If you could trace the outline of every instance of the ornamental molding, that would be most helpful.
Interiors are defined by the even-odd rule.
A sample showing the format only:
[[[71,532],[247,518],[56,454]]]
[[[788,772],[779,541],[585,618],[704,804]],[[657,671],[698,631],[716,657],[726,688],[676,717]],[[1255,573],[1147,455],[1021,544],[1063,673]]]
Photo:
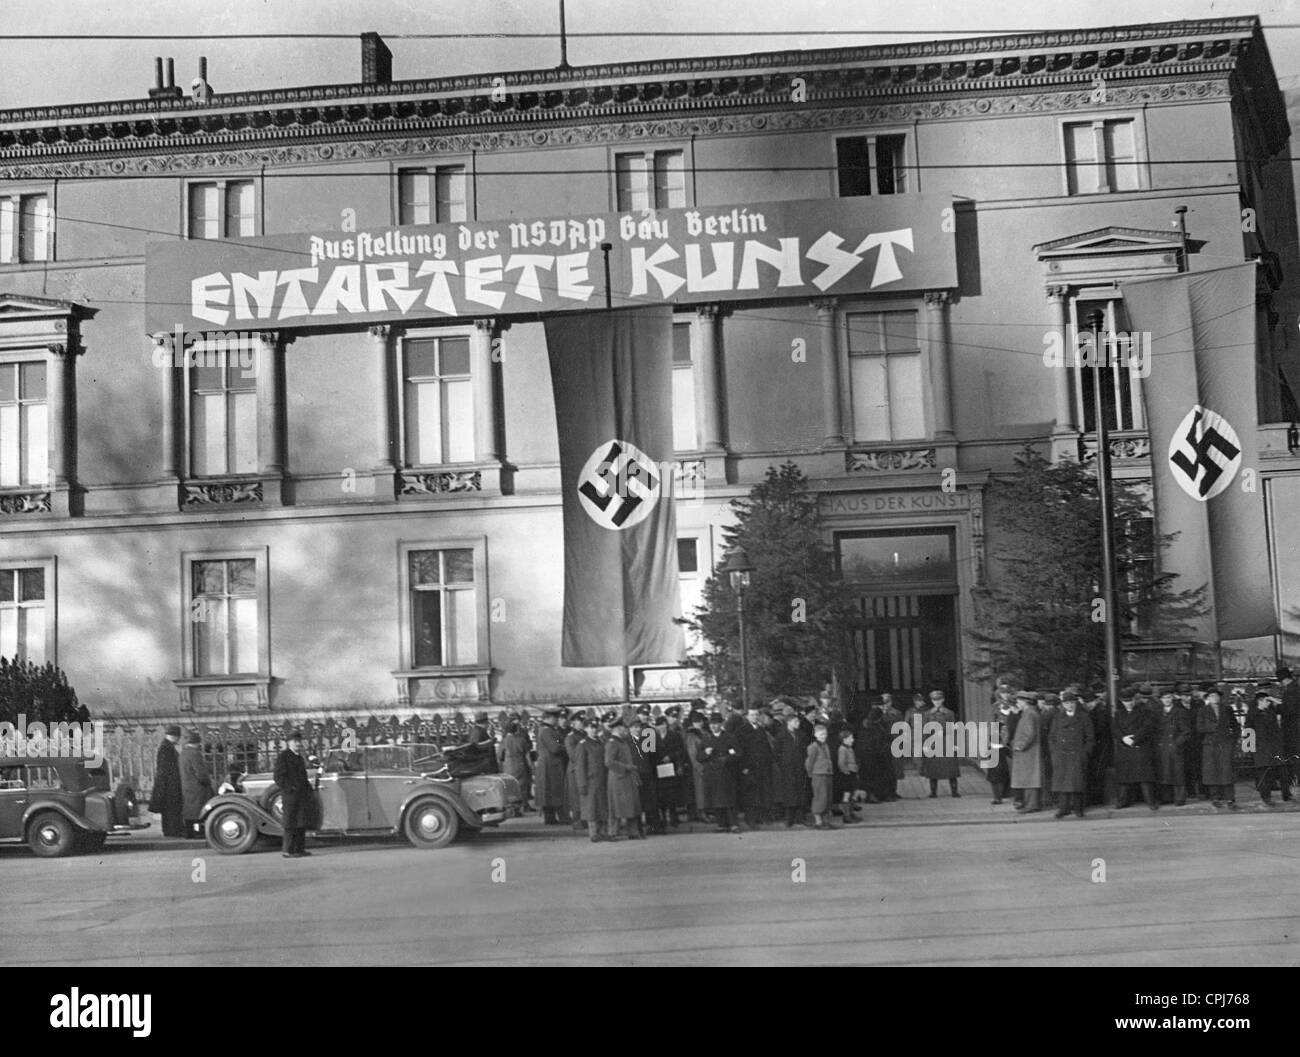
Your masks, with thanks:
[[[0,492],[0,514],[9,515],[36,513],[51,513],[51,493],[47,491],[29,491],[27,492]]]
[[[482,471],[467,471],[413,472],[403,470],[400,474],[401,483],[399,495],[407,495],[438,494],[468,492],[477,492],[482,490]]]
[[[920,449],[892,449],[876,451],[851,451],[846,453],[846,469],[848,473],[934,469],[937,464],[937,453],[935,448],[922,448]]]
[[[1108,446],[1111,459],[1115,461],[1128,461],[1149,459],[1151,455],[1151,447],[1149,435],[1122,437],[1108,437]],[[1081,439],[1081,461],[1088,462],[1095,458],[1098,446],[1095,434],[1082,434]]]
[[[947,86],[948,97],[844,106],[807,107],[787,103],[781,108],[623,120],[591,110],[543,116],[547,126],[434,132],[425,130],[448,121],[390,119],[370,125],[309,126],[178,136],[173,140],[151,137],[6,147],[0,134],[0,179],[25,180],[86,177],[163,176],[211,170],[251,169],[454,154],[526,151],[547,147],[586,146],[773,132],[813,131],[941,119],[1098,110],[1089,88],[1016,94],[954,95],[955,87]],[[1212,79],[1108,86],[1105,110],[1148,105],[1229,98],[1231,91],[1226,74]],[[774,99],[757,100],[771,107]]]
[[[192,482],[183,484],[182,502],[184,506],[222,505],[240,503],[261,503],[263,499],[263,487],[261,481],[242,481],[240,482]]]

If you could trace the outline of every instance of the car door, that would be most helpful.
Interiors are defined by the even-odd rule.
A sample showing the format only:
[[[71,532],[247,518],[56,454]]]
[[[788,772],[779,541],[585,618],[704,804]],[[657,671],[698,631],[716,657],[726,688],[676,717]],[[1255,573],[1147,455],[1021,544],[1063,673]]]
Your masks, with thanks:
[[[16,766],[0,768],[0,840],[22,836],[21,827],[22,816],[28,801],[28,793],[24,777],[23,768]]]

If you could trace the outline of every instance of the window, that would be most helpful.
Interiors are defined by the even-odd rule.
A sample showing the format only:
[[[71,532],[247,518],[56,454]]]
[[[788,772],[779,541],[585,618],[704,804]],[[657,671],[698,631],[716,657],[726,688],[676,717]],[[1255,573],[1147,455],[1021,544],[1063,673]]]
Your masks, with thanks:
[[[903,194],[906,188],[904,151],[907,137],[899,134],[838,137],[835,141],[837,172],[837,195],[842,197]]]
[[[442,550],[412,550],[407,553],[409,592],[409,625],[412,633],[411,654],[415,668],[462,666],[472,665],[478,662],[478,610],[475,580],[475,555],[473,549],[467,547]]]
[[[1156,539],[1153,518],[1138,517],[1121,521],[1117,527],[1117,568],[1121,606],[1126,611],[1128,631],[1135,635],[1146,636],[1155,629],[1158,611],[1152,597],[1155,586]]]
[[[1064,126],[1067,183],[1068,193],[1074,195],[1136,190],[1141,187],[1135,121],[1131,119],[1099,119],[1088,122],[1068,123]]]
[[[189,183],[188,188],[188,237],[192,239],[214,239],[255,236],[256,230],[255,194],[253,180],[232,180],[225,181]]]
[[[691,343],[691,325],[687,323],[675,323],[673,329],[673,367],[672,382],[673,446],[675,451],[695,451],[698,447],[696,422],[695,381]]]
[[[398,176],[399,205],[397,222],[401,225],[423,225],[459,222],[467,220],[466,169],[465,165],[445,165],[432,168],[401,169]]]
[[[193,645],[194,676],[253,674],[259,670],[259,589],[256,559],[240,557],[195,560],[191,562],[190,620],[193,630]]]
[[[413,466],[474,461],[473,405],[469,340],[467,334],[408,338],[402,342],[404,390],[404,425],[405,465]]]
[[[1102,309],[1105,315],[1102,331],[1101,368],[1101,405],[1104,410],[1108,429],[1114,431],[1145,429],[1139,376],[1132,366],[1141,362],[1137,357],[1150,355],[1149,351],[1134,347],[1122,301],[1117,299],[1079,299],[1074,302],[1078,355],[1074,357],[1077,421],[1083,423],[1083,433],[1094,433],[1097,429],[1097,406],[1091,358],[1092,337],[1087,318],[1093,310]]]
[[[48,486],[48,415],[46,381],[46,363],[42,361],[0,363],[0,487]]]
[[[49,195],[44,193],[0,196],[0,263],[40,262],[51,259],[52,223]]]
[[[187,357],[191,466],[193,476],[215,476],[256,473],[258,469],[258,423],[256,377],[256,355],[251,338],[232,337],[224,341],[196,344]]]
[[[693,619],[703,600],[704,577],[700,565],[700,540],[693,537],[684,537],[676,539],[681,611],[683,619]],[[702,639],[698,633],[688,627],[683,629],[686,654],[697,652],[702,646]]]
[[[40,665],[51,659],[47,646],[47,627],[53,623],[47,620],[46,585],[46,569],[42,566],[18,568],[0,568],[0,657],[28,661]]]
[[[636,211],[665,208],[680,208],[686,205],[684,162],[683,150],[661,150],[657,151],[617,153],[615,158],[616,208],[620,211]]]
[[[854,441],[875,442],[923,438],[925,434],[921,364],[916,312],[911,310],[853,314],[848,317],[848,341]]]

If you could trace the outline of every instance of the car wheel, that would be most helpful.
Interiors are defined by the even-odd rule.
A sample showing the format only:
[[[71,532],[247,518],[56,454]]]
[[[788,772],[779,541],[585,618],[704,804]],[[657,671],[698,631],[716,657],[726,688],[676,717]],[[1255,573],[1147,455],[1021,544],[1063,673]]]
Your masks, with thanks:
[[[113,806],[115,823],[121,825],[129,825],[135,816],[137,809],[137,800],[134,788],[125,782],[120,782],[113,794]]]
[[[55,812],[43,812],[35,817],[29,824],[27,838],[28,845],[36,855],[43,857],[58,857],[70,854],[76,845],[76,833],[71,823],[63,816]]]
[[[283,803],[283,793],[278,787],[272,786],[263,797],[263,807],[279,824],[283,825],[284,810]]]
[[[205,824],[205,835],[209,845],[222,854],[242,854],[250,850],[258,838],[258,831],[249,813],[237,807],[219,807],[209,815]]]
[[[417,801],[407,811],[404,827],[405,834],[410,842],[417,847],[431,849],[444,847],[455,839],[459,826],[459,820],[454,810],[443,801],[430,798]]]

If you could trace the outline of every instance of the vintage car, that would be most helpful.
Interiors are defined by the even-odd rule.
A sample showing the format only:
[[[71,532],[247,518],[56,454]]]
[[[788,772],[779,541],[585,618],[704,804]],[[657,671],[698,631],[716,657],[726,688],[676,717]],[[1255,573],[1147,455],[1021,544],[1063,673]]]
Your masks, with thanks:
[[[0,757],[0,842],[27,844],[36,855],[55,858],[77,852],[93,852],[103,847],[108,837],[147,828],[151,823],[139,820],[139,808],[132,788],[124,782],[114,784],[111,769],[105,761],[93,767],[79,757]]]
[[[315,791],[315,824],[309,828],[319,837],[400,834],[418,848],[442,848],[460,835],[465,839],[520,813],[522,794],[517,779],[502,774],[465,774],[432,746],[396,746],[363,746],[351,751],[330,750],[322,761],[312,758],[308,773]],[[208,844],[221,854],[242,854],[252,849],[260,837],[282,837],[282,796],[270,773],[243,774],[235,791],[219,794],[205,804],[202,817]]]

